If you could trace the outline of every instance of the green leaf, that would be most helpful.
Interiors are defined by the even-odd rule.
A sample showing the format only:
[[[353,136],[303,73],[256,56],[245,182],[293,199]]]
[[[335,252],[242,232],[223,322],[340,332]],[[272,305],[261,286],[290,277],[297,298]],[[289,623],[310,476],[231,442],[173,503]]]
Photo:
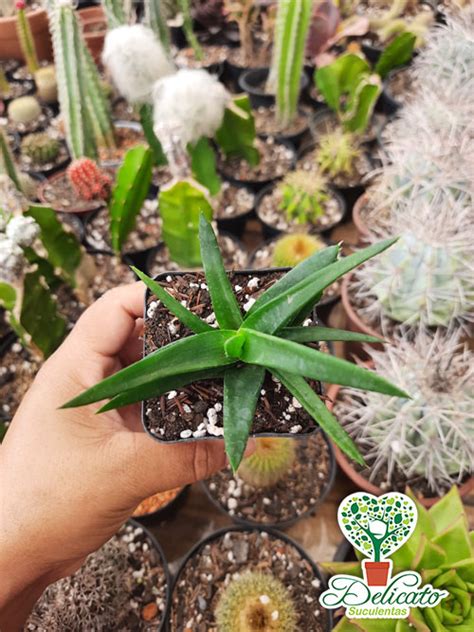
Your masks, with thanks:
[[[244,159],[252,166],[256,166],[259,162],[260,158],[259,153],[255,146],[256,132],[255,123],[248,95],[240,95],[233,98],[233,109],[226,108],[223,121],[221,127],[216,131],[215,139],[226,157],[232,157],[236,156]]]
[[[385,78],[390,71],[397,67],[405,64],[412,58],[416,40],[416,36],[409,32],[405,32],[394,39],[384,50],[379,58],[374,70],[382,79]]]
[[[174,315],[189,329],[194,333],[202,333],[208,331],[213,331],[213,328],[185,307],[157,282],[135,267],[130,266],[133,271],[145,284],[148,288],[163,304],[170,312]]]
[[[41,240],[47,252],[48,261],[52,264],[52,266],[60,271],[59,273],[70,285],[75,285],[75,273],[80,264],[82,257],[82,253],[80,245],[74,234],[66,230],[59,220],[55,211],[48,207],[37,205],[31,205],[25,215],[33,218],[39,224],[41,231]]]
[[[273,370],[272,372],[301,404],[309,414],[342,451],[346,454],[353,460],[361,465],[365,465],[364,460],[350,436],[346,432],[306,381],[301,376],[292,374],[285,370]]]
[[[70,408],[90,404],[104,399],[108,399],[125,392],[151,384],[160,379],[189,372],[205,370],[233,364],[235,361],[227,357],[224,351],[224,344],[236,332],[223,330],[214,330],[181,339],[158,349],[137,362],[108,377],[85,391],[62,406],[62,408]]]
[[[206,187],[213,196],[219,192],[221,187],[221,180],[216,171],[216,163],[215,154],[207,138],[203,137],[193,145],[188,143],[187,150],[190,155],[192,172],[199,183]]]
[[[367,127],[373,112],[377,100],[382,90],[382,86],[379,78],[374,75],[365,79],[364,77],[359,85],[351,103],[352,108],[343,115],[342,120],[345,129],[354,132],[364,132]]]
[[[379,343],[384,342],[383,339],[368,335],[339,329],[329,328],[318,326],[311,326],[307,327],[287,327],[282,329],[280,333],[281,337],[296,342],[303,343],[308,342],[331,341],[347,341],[356,342]]]
[[[375,244],[341,259],[319,271],[314,272],[298,283],[290,287],[255,311],[249,311],[244,320],[245,328],[254,329],[266,333],[274,333],[280,328],[288,325],[301,309],[312,302],[327,287],[346,273],[371,258],[382,252],[396,242],[398,238],[393,238]]]
[[[293,268],[263,293],[255,302],[247,314],[250,315],[265,305],[272,300],[306,279],[308,275],[322,269],[336,261],[339,251],[339,246],[331,246],[316,252],[311,256]]]
[[[229,461],[234,473],[237,471],[243,456],[254,417],[256,407],[265,375],[265,369],[257,366],[245,366],[226,369],[224,377],[224,404],[223,408],[224,420],[224,435],[226,451]]]
[[[347,361],[294,342],[252,330],[241,328],[240,332],[245,334],[246,340],[240,352],[239,359],[246,363],[264,366],[270,369],[280,370],[313,379],[355,388],[378,392],[388,395],[407,398],[407,394],[384,378],[374,372]]]
[[[156,136],[153,129],[153,107],[149,103],[141,105],[139,112],[140,116],[140,120],[145,137],[149,146],[152,151],[154,164],[158,166],[162,166],[167,164],[167,159],[160,142]]]
[[[199,226],[199,234],[202,260],[207,283],[212,304],[216,319],[220,327],[226,329],[238,329],[242,323],[242,318],[239,306],[223,264],[222,258],[212,226],[201,214]]]
[[[429,509],[429,514],[432,521],[436,528],[437,533],[439,533],[450,527],[456,517],[464,513],[464,507],[459,492],[458,487],[454,485],[447,494],[446,494],[436,503]]]
[[[328,106],[342,116],[343,109],[342,99],[344,95],[353,95],[362,77],[366,75],[370,74],[370,66],[366,61],[357,55],[351,54],[346,54],[339,57],[332,63],[317,69],[315,73],[315,81],[318,88]]]
[[[119,254],[129,234],[133,230],[137,216],[149,190],[152,176],[152,153],[150,149],[142,145],[138,145],[128,150],[117,174],[109,206],[111,239],[114,251]]]

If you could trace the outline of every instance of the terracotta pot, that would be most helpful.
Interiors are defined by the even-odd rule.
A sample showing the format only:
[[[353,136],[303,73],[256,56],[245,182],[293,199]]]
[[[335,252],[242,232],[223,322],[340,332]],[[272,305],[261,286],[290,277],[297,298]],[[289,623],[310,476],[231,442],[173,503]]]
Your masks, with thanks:
[[[384,490],[369,481],[356,470],[348,459],[337,446],[333,444],[336,460],[339,466],[344,473],[354,484],[357,488],[377,496],[381,495],[391,490]],[[329,410],[332,410],[337,399],[341,387],[338,385],[331,385],[326,393],[329,400],[328,405]],[[474,489],[474,477],[470,477],[468,480],[458,487],[461,498],[468,496]],[[440,500],[440,497],[429,497],[417,496],[418,501],[426,508],[430,507]],[[370,362],[366,364],[370,367]]]
[[[40,8],[27,12],[27,16],[35,43],[39,61],[48,60],[52,60],[52,45],[49,30],[47,14],[44,9]],[[15,59],[25,61],[22,52],[16,29],[16,15],[9,17],[0,17],[0,59]]]
[[[102,6],[93,6],[89,7],[80,9],[76,12],[78,16],[81,21],[96,20],[98,19],[105,20],[105,13]]]
[[[389,580],[391,573],[391,568],[392,566],[391,561],[374,562],[369,560],[363,560],[362,563],[363,572],[368,586],[386,586]]]
[[[96,18],[89,20],[82,20],[82,26],[84,39],[91,53],[96,64],[100,64],[104,43],[105,37],[107,30],[107,26],[104,18]],[[94,25],[95,29],[91,29]]]
[[[361,215],[361,211],[368,201],[368,197],[366,193],[364,193],[358,198],[353,207],[352,212],[352,219],[358,233],[358,244],[361,245],[365,241],[369,234],[367,227],[363,221]]]

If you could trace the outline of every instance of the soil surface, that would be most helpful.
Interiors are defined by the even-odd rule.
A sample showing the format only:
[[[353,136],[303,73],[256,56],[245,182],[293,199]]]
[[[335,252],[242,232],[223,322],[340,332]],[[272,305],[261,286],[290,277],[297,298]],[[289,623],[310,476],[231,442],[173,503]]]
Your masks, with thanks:
[[[61,631],[78,632],[82,630],[116,632],[156,631],[162,620],[166,607],[167,580],[160,555],[142,528],[127,523],[121,530],[98,551],[91,554],[76,573],[51,585],[37,603],[25,626],[25,630],[43,632]]]
[[[222,184],[221,189],[218,195],[215,207],[214,218],[223,220],[238,217],[247,213],[253,209],[255,201],[255,194],[245,187],[238,187],[224,181]]]
[[[276,106],[265,107],[261,106],[254,110],[255,123],[257,132],[259,134],[265,135],[286,136],[296,135],[304,131],[308,126],[308,117],[303,111],[299,111],[291,123],[286,127],[282,127],[276,116]]]
[[[136,219],[135,228],[130,233],[121,250],[126,253],[142,251],[155,246],[159,243],[161,232],[161,219],[158,213],[158,204],[157,200],[145,200],[145,201]],[[111,243],[110,226],[110,217],[108,208],[104,208],[99,210],[92,216],[88,220],[85,227],[85,238],[88,245],[96,249],[110,251],[112,247]]]
[[[230,468],[221,471],[205,482],[207,489],[216,502],[231,516],[260,524],[274,524],[296,519],[314,509],[327,488],[330,474],[330,456],[327,444],[320,432],[315,435],[304,439],[295,440],[296,451],[295,460],[286,474],[274,485],[263,488],[257,488],[247,483],[238,476],[234,477]]]
[[[23,347],[19,342],[15,341],[1,357],[0,376],[0,418],[9,419],[13,417],[22,399],[32,382],[42,363],[41,359],[28,350]]]
[[[159,439],[166,441],[214,436],[223,437],[223,380],[200,381],[156,399],[150,399],[144,403],[145,423],[149,431]],[[283,386],[267,372],[258,401],[251,433],[301,434],[314,431],[314,421]],[[216,324],[204,275],[200,273],[187,273],[181,276],[168,276],[160,282],[172,295],[211,325]],[[171,342],[187,336],[191,333],[159,302],[152,295],[148,300],[147,317],[145,323],[145,355]],[[232,272],[229,277],[239,304],[244,314],[264,290],[272,285],[283,273],[252,274]]]
[[[264,223],[282,232],[318,232],[328,230],[341,221],[344,214],[344,209],[338,198],[332,194],[330,190],[325,191],[329,199],[321,205],[324,207],[324,214],[317,218],[316,222],[309,224],[301,224],[294,219],[289,220],[284,210],[279,210],[283,199],[283,195],[277,185],[261,198],[260,202],[256,210],[257,214]]]
[[[197,60],[193,49],[189,47],[180,50],[176,56],[175,61],[178,66],[184,68],[206,68],[223,63],[228,56],[229,48],[225,46],[213,45],[202,46],[203,52],[203,60]]]
[[[231,157],[225,158],[221,153],[218,158],[218,164],[221,171],[225,176],[237,181],[246,182],[265,182],[282,177],[290,170],[293,164],[295,157],[294,151],[287,146],[278,142],[271,136],[265,139],[256,138],[255,145],[260,154],[260,160],[259,164],[253,167],[246,160],[235,157]]]
[[[248,571],[254,571],[270,574],[281,581],[290,594],[298,618],[296,629],[302,632],[322,632],[328,628],[327,615],[318,600],[322,590],[321,583],[310,564],[293,545],[268,533],[255,531],[245,532],[230,531],[200,548],[186,564],[180,574],[172,596],[170,619],[170,632],[182,632],[187,629],[196,632],[217,632],[215,613],[221,594],[236,573],[241,575]]]
[[[127,150],[136,145],[144,142],[144,136],[141,128],[115,127],[114,131],[116,147],[112,148],[99,148],[99,162],[111,161],[116,160],[121,161]]]
[[[115,120],[131,121],[138,122],[140,118],[135,109],[133,105],[129,104],[126,100],[122,98],[118,98],[113,102],[112,107],[112,115]]]
[[[398,103],[404,105],[410,101],[413,97],[415,92],[415,83],[412,72],[410,68],[402,68],[390,74],[386,82],[386,93]]]

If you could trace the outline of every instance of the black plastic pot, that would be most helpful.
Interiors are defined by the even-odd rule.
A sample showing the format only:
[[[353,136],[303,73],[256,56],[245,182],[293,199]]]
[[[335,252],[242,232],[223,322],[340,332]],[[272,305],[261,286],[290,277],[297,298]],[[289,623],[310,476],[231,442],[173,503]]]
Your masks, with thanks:
[[[200,441],[213,441],[218,440],[222,441],[222,437],[211,436],[183,438],[171,440],[165,440],[154,434],[150,431],[146,422],[146,401],[142,401],[141,410],[141,414],[142,424],[145,431],[153,440],[166,445],[189,443]],[[279,438],[288,437],[296,439],[311,435],[320,430],[315,425],[308,432],[301,434],[269,432],[257,433],[250,433],[248,437],[256,437],[261,438],[268,437]],[[249,276],[250,274],[256,277],[262,277],[275,271],[288,272],[291,268],[270,268],[258,270],[251,269],[239,270],[234,270],[235,275]],[[159,282],[167,277],[183,276],[185,272],[182,271],[178,272],[164,272],[155,276],[154,279]],[[147,320],[147,301],[150,295],[149,289],[146,289],[144,297],[144,319]],[[323,394],[323,388],[321,383],[318,383],[318,394]],[[145,343],[144,341],[143,352],[143,357],[145,357]]]
[[[219,233],[223,232],[231,234],[240,240],[245,229],[246,223],[251,219],[255,218],[255,206],[257,199],[255,196],[253,208],[243,213],[227,218],[217,217],[215,214],[214,219],[217,223]],[[248,188],[243,185],[241,185],[236,188]],[[253,192],[248,189],[252,194]]]
[[[319,430],[324,438],[329,451],[330,465],[328,480],[316,504],[312,506],[309,510],[293,518],[273,523],[262,523],[249,519],[245,519],[239,516],[234,515],[230,515],[228,511],[211,492],[208,485],[208,481],[202,481],[201,484],[206,495],[214,506],[216,506],[220,511],[228,516],[234,523],[249,527],[261,527],[273,529],[287,529],[301,520],[315,515],[334,485],[337,469],[337,465],[332,445],[323,431]],[[298,441],[308,441],[307,437],[294,440]]]
[[[275,186],[276,185],[272,184],[267,186],[259,192],[255,202],[255,211],[256,215],[262,224],[264,238],[267,239],[285,234],[290,234],[293,232],[281,230],[271,224],[267,223],[261,215],[259,211],[263,198],[272,191]],[[328,188],[333,198],[334,197],[342,210],[341,218],[333,223],[327,226],[319,228],[316,226],[301,225],[301,228],[310,234],[327,233],[333,229],[334,227],[343,222],[347,214],[347,210],[345,201],[343,197],[334,187]]]
[[[255,527],[234,526],[227,528],[223,528],[213,532],[193,546],[181,563],[175,575],[172,588],[168,613],[171,614],[173,595],[176,587],[180,581],[180,577],[185,567],[199,551],[212,541],[222,538],[226,533],[241,532],[250,532],[255,531],[267,533],[269,537],[275,538],[283,541],[295,548],[298,552],[303,560],[310,566],[315,576],[320,582],[322,590],[326,589],[327,585],[326,581],[315,563],[308,555],[302,547],[285,534],[267,527]],[[331,631],[333,624],[333,612],[329,610],[325,610],[328,619],[327,632]]]
[[[248,69],[242,72],[238,80],[238,85],[240,89],[248,94],[253,108],[264,106],[268,107],[275,104],[276,99],[274,94],[270,94],[265,91],[265,86],[269,73],[269,67],[263,67]],[[304,72],[301,76],[300,87],[301,92],[305,90],[309,84],[309,78]]]
[[[173,517],[183,504],[189,491],[189,485],[183,487],[173,499],[165,506],[153,512],[133,517],[134,520],[144,525],[156,524],[163,521],[168,520]]]
[[[38,174],[47,178],[60,171],[65,170],[71,161],[71,158],[67,146],[66,142],[63,140],[59,140],[60,143],[65,150],[65,154],[62,160],[58,162],[53,166],[49,168],[44,168],[39,165],[37,169],[33,169],[30,167],[28,167],[20,161],[20,168],[27,173],[32,176]],[[18,144],[19,148],[19,152],[21,153],[21,144],[20,140]]]

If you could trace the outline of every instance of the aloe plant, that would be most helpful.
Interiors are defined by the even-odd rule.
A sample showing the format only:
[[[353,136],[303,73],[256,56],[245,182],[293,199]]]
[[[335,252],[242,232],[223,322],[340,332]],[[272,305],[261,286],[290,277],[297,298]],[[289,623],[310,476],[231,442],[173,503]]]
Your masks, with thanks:
[[[383,629],[380,620],[359,619],[351,620],[344,616],[334,629],[335,632],[377,632],[382,629],[387,632],[471,632],[474,628],[474,610],[472,606],[474,587],[474,532],[469,533],[467,517],[457,488],[453,487],[446,495],[429,510],[425,509],[408,490],[408,494],[416,505],[418,513],[418,521],[414,532],[404,545],[391,556],[394,574],[408,570],[414,570],[420,573],[424,583],[431,583],[436,589],[445,590],[450,594],[435,608],[412,608],[407,620],[398,620],[383,619]],[[362,577],[361,561],[355,562],[335,562],[322,564],[323,568],[330,574],[344,573]]]
[[[294,268],[262,294],[243,317],[224,268],[215,235],[209,222],[201,215],[199,229],[202,262],[214,312],[219,326],[216,330],[187,309],[156,282],[137,270],[133,269],[155,296],[195,334],[164,346],[136,363],[105,379],[65,404],[64,408],[81,406],[107,399],[111,400],[99,410],[106,411],[162,394],[175,388],[207,377],[219,375],[224,378],[224,434],[226,450],[234,473],[240,464],[251,428],[257,402],[266,371],[270,371],[283,384],[330,437],[349,455],[359,463],[364,463],[355,445],[308,383],[305,378],[340,384],[406,398],[404,392],[376,374],[349,362],[307,347],[303,343],[331,339],[370,340],[374,338],[356,333],[335,331],[319,327],[298,327],[299,318],[310,310],[320,297],[323,290],[345,273],[391,246],[397,240],[391,239],[339,260],[339,246],[334,246],[321,250]]]

